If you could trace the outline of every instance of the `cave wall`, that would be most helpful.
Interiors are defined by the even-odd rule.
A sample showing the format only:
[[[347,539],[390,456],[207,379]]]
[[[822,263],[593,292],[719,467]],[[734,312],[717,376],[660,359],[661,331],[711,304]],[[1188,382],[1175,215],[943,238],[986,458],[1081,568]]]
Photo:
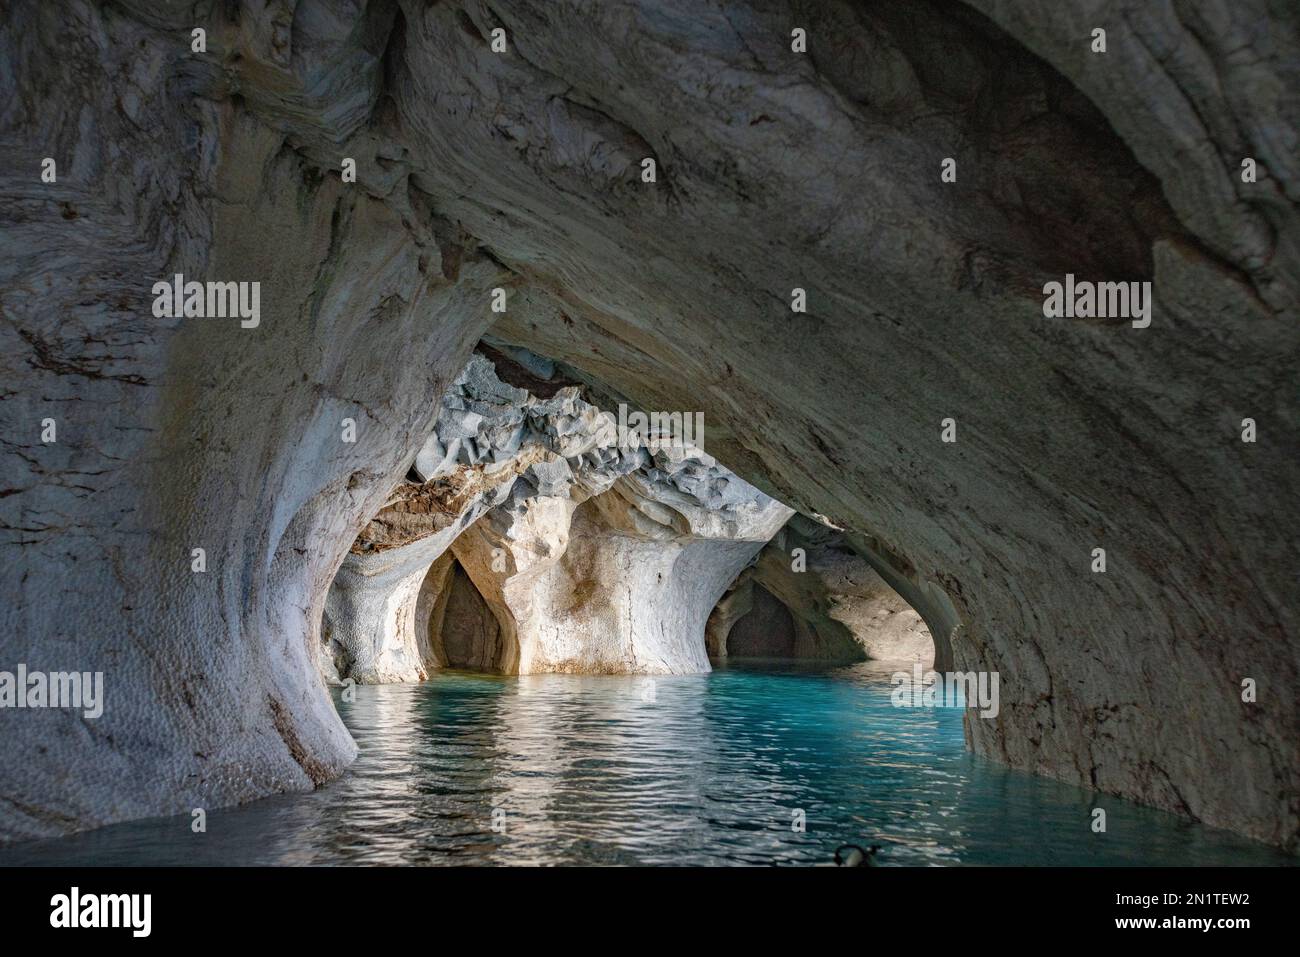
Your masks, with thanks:
[[[735,622],[726,639],[727,658],[768,658],[797,659],[800,635],[795,618],[787,607],[762,586],[753,586],[750,609]]]
[[[706,628],[706,643],[711,659],[758,654],[743,649],[760,646],[763,623],[781,636],[763,655],[809,660],[846,661],[874,660],[936,662],[936,644],[922,616],[899,596],[842,532],[803,515],[794,515],[738,577],[711,613]],[[729,640],[744,623],[738,644]]]
[[[718,468],[686,459],[674,475],[657,474],[650,479],[642,469],[618,478],[606,491],[589,498],[541,496],[517,486],[512,499],[490,512],[453,543],[451,549],[497,617],[503,639],[513,650],[505,670],[520,674],[690,674],[710,671],[705,645],[705,621],[728,585],[790,516],[790,510],[730,475],[727,502],[707,503],[681,491]]]
[[[1294,389],[1299,248],[1295,9],[1258,0],[1162,5],[975,0],[971,5],[739,2],[704,8],[688,0],[606,4],[543,1],[273,5],[260,12],[207,3],[43,4],[25,0],[0,26],[0,60],[18,82],[0,111],[0,282],[4,497],[0,499],[0,659],[48,669],[105,670],[107,710],[92,730],[69,712],[0,712],[0,765],[27,769],[0,792],[0,839],[49,834],[312,786],[339,772],[354,750],[315,672],[324,595],[350,544],[415,458],[444,389],[486,327],[649,409],[707,411],[705,447],[732,470],[804,512],[826,515],[917,610],[959,667],[1001,673],[999,718],[967,723],[977,753],[1280,843],[1295,844],[1300,820],[1293,536],[1297,480]],[[261,325],[150,316],[151,284],[177,271],[194,278],[263,281]],[[1153,324],[1042,317],[1042,285],[1065,275],[1154,282]],[[488,291],[503,285],[511,296],[506,316],[488,313]],[[511,39],[508,54],[493,55],[483,39],[499,24]],[[1093,24],[1109,29],[1108,53],[1087,52]],[[794,25],[809,29],[809,54],[789,51]],[[1240,182],[1242,156],[1259,160],[1259,182]],[[207,28],[207,54],[189,51],[196,20]],[[58,183],[39,181],[43,156],[58,158]],[[358,183],[340,182],[341,157],[357,159]],[[942,158],[958,158],[957,183],[939,181]],[[808,313],[789,311],[794,286],[808,290]],[[1258,443],[1239,441],[1244,416],[1259,422]],[[44,417],[60,423],[57,443],[39,441]],[[1095,546],[1109,551],[1105,575],[1088,568]],[[640,182],[640,161],[657,159],[658,182]],[[339,441],[341,418],[359,423],[356,443]],[[943,418],[956,418],[958,442],[939,441]],[[1242,678],[1259,682],[1259,701],[1242,703]],[[206,548],[208,571],[191,573],[192,548]]]
[[[431,625],[430,641],[437,645],[444,667],[468,670],[502,672],[511,658],[495,614],[458,562],[452,562],[452,571],[448,581],[443,586],[446,590],[445,606],[440,620]]]
[[[273,62],[268,36],[207,11],[209,56],[189,54],[190,17],[179,4],[138,8],[20,3],[5,20],[0,57],[20,82],[3,107],[3,246],[0,274],[5,391],[3,541],[0,659],[38,669],[104,672],[105,713],[91,725],[66,710],[0,710],[0,764],[25,773],[5,776],[0,802],[0,839],[45,836],[145,815],[190,811],[318,785],[338,774],[356,754],[318,676],[317,635],[325,593],[347,548],[398,479],[429,429],[439,396],[490,319],[485,297],[503,271],[433,220],[404,180],[345,188],[336,172],[339,147],[372,160],[381,143],[371,116],[382,81],[381,54],[395,10],[340,33],[303,63]],[[178,272],[188,277],[263,282],[260,323],[248,329],[232,319],[155,319],[151,285]],[[241,50],[257,77],[239,91],[226,72]],[[57,159],[57,183],[39,182],[43,156]],[[57,423],[57,442],[39,440],[45,417]],[[356,442],[342,441],[345,417],[356,421]],[[204,549],[204,571],[194,571],[194,548]],[[328,88],[346,76],[351,93]]]
[[[479,189],[458,214],[484,231],[500,209],[515,217],[492,248],[533,275],[564,275],[559,304],[537,299],[496,323],[492,335],[561,361],[650,408],[709,410],[707,447],[730,467],[797,508],[845,527],[931,628],[941,662],[1000,673],[1004,706],[998,719],[967,724],[972,747],[1015,766],[1131,797],[1271,840],[1294,841],[1297,817],[1294,613],[1286,599],[1295,546],[1272,531],[1295,482],[1293,404],[1278,390],[1296,353],[1294,189],[1288,162],[1267,163],[1268,141],[1296,142],[1294,119],[1277,100],[1295,54],[1292,31],[1254,31],[1262,5],[1206,5],[1252,66],[1219,72],[1220,94],[1203,74],[1181,95],[1170,92],[1161,59],[1168,48],[1226,65],[1231,47],[1190,25],[1166,23],[1153,50],[1112,10],[1110,53],[1089,61],[1079,19],[1038,4],[1015,5],[1017,18],[1040,17],[1056,39],[1041,52],[1126,78],[1124,96],[1091,103],[1074,83],[974,13],[943,25],[912,3],[910,32],[874,3],[838,22],[842,39],[800,60],[782,43],[793,18],[776,6],[684,22],[624,8],[586,19],[578,42],[556,42],[573,12],[510,8],[505,25],[520,36],[518,57],[488,65],[507,88],[530,75],[535,101],[497,96],[485,82],[463,95],[490,102],[509,136],[474,140],[469,165],[501,170],[493,203]],[[1042,286],[1067,274],[1153,282],[1153,325],[1043,318]],[[1275,239],[1263,257],[1215,243],[1164,197],[1184,188],[1178,150],[1194,141],[1198,161],[1213,160],[1216,188],[1196,191],[1205,205],[1268,223]],[[1201,106],[1220,117],[1267,82],[1274,94],[1224,142],[1196,125]],[[550,162],[565,145],[599,135],[626,148],[589,169]],[[1160,163],[1145,163],[1104,109],[1130,111],[1167,150]],[[666,172],[654,191],[634,183],[643,142]],[[1244,151],[1268,167],[1268,183],[1253,191],[1237,180]],[[850,89],[843,74],[884,48],[891,55]],[[1269,422],[1273,434],[1251,445],[1239,441],[1243,417]],[[1242,702],[1243,678],[1271,686],[1267,701]],[[790,313],[790,290],[810,289],[807,315]],[[418,121],[452,136],[459,127],[428,111]],[[940,182],[939,162],[957,156],[958,183]],[[1090,571],[1092,548],[1108,549],[1108,573]],[[637,80],[611,89],[598,66]],[[940,441],[947,417],[957,420],[957,443]],[[681,48],[669,22],[701,43]],[[616,69],[609,36],[636,37],[618,48]],[[442,48],[430,29],[411,42]]]
[[[498,619],[494,650],[456,659],[490,661],[490,669],[508,673],[691,673],[709,670],[702,648],[703,619],[724,588],[790,516],[792,512],[678,437],[619,433],[617,418],[582,399],[578,385],[559,387],[533,377],[532,385],[546,396],[501,381],[521,371],[510,359],[475,353],[440,400],[437,421],[408,474],[358,536],[344,559],[324,602],[322,668],[325,679],[375,683],[419,681],[443,664],[436,637],[450,547]],[[586,503],[577,540],[570,542],[570,524],[576,509]]]

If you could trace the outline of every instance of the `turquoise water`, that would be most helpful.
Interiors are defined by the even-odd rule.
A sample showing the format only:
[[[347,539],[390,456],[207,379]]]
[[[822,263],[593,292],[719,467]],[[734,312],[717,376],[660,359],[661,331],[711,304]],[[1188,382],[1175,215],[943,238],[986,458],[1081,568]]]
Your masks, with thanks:
[[[657,678],[546,676],[510,678],[444,673],[421,685],[362,687],[338,708],[360,745],[361,757],[345,777],[311,794],[283,796],[209,814],[207,834],[191,834],[189,816],[128,823],[64,839],[0,849],[0,864],[822,864],[841,843],[880,844],[880,864],[1013,864],[1066,865],[1294,863],[1292,859],[1262,845],[1127,803],[1003,768],[965,752],[959,710],[893,708],[887,669],[856,665],[822,670],[731,668],[702,676]],[[1107,809],[1108,832],[1096,835],[1090,828],[1093,806]],[[805,830],[795,830],[796,812],[802,810]]]

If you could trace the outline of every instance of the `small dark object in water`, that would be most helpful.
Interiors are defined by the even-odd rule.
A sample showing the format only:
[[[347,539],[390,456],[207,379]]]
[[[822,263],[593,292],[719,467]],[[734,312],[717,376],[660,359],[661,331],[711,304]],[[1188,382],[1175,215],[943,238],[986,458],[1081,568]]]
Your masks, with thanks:
[[[836,849],[834,856],[835,866],[850,867],[876,866],[874,859],[877,852],[881,849],[881,845],[872,845],[868,851],[860,846],[852,844],[845,844]]]

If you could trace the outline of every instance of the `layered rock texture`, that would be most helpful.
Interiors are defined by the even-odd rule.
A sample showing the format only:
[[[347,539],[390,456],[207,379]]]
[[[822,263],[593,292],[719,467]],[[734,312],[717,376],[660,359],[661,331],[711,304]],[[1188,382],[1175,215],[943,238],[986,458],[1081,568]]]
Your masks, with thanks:
[[[31,837],[315,786],[343,770],[355,751],[317,673],[325,597],[353,543],[409,471],[436,421],[438,402],[482,335],[553,359],[575,378],[644,409],[706,411],[709,452],[735,473],[805,514],[821,513],[925,619],[941,659],[1002,676],[998,719],[967,721],[971,747],[1004,762],[1294,847],[1300,828],[1296,509],[1300,153],[1296,6],[1259,0],[1032,2],[696,0],[218,3],[19,1],[0,25],[0,61],[11,82],[0,108],[0,475],[0,665],[105,671],[105,712],[92,726],[71,710],[0,711],[0,790],[0,839]],[[1151,326],[1135,329],[1126,318],[1044,319],[1042,288],[1066,276],[1153,283]],[[151,286],[178,273],[195,280],[261,282],[260,324],[217,318],[154,318]],[[806,30],[807,53],[791,50],[792,29]],[[1106,53],[1091,52],[1093,29],[1106,30]],[[1106,572],[1092,572],[1093,549],[1106,549]]]
[[[791,510],[753,487],[677,436],[620,431],[617,418],[580,398],[578,386],[560,388],[544,399],[499,380],[492,362],[476,353],[443,399],[434,432],[416,457],[412,475],[357,538],[325,602],[326,675],[369,683],[422,680],[433,668],[449,666],[510,673],[674,674],[708,671],[704,640],[705,619],[726,588],[791,516]],[[443,560],[450,547],[456,562]]]
[[[769,657],[839,661],[874,660],[935,662],[935,644],[924,621],[853,548],[840,532],[804,516],[796,515],[737,578],[709,617],[705,634],[710,659]]]

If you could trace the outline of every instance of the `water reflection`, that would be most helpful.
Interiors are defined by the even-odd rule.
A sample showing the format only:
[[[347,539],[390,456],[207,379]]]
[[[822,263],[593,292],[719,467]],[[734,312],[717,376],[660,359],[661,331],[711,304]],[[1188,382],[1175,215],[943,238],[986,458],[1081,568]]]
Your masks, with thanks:
[[[891,707],[887,669],[857,665],[836,669],[761,671],[736,667],[705,676],[655,678],[544,676],[514,678],[445,673],[420,686],[358,687],[355,703],[337,703],[361,748],[361,757],[346,777],[312,794],[276,797],[241,808],[209,812],[207,834],[191,834],[188,816],[135,822],[57,841],[31,843],[0,850],[0,864],[565,864],[825,864],[840,843],[883,844],[883,864],[1126,864],[1293,863],[1272,849],[1163,814],[999,767],[965,753],[959,711]],[[1109,830],[1100,836],[1089,828],[1091,807],[1106,806]],[[807,829],[793,827],[801,811]]]

